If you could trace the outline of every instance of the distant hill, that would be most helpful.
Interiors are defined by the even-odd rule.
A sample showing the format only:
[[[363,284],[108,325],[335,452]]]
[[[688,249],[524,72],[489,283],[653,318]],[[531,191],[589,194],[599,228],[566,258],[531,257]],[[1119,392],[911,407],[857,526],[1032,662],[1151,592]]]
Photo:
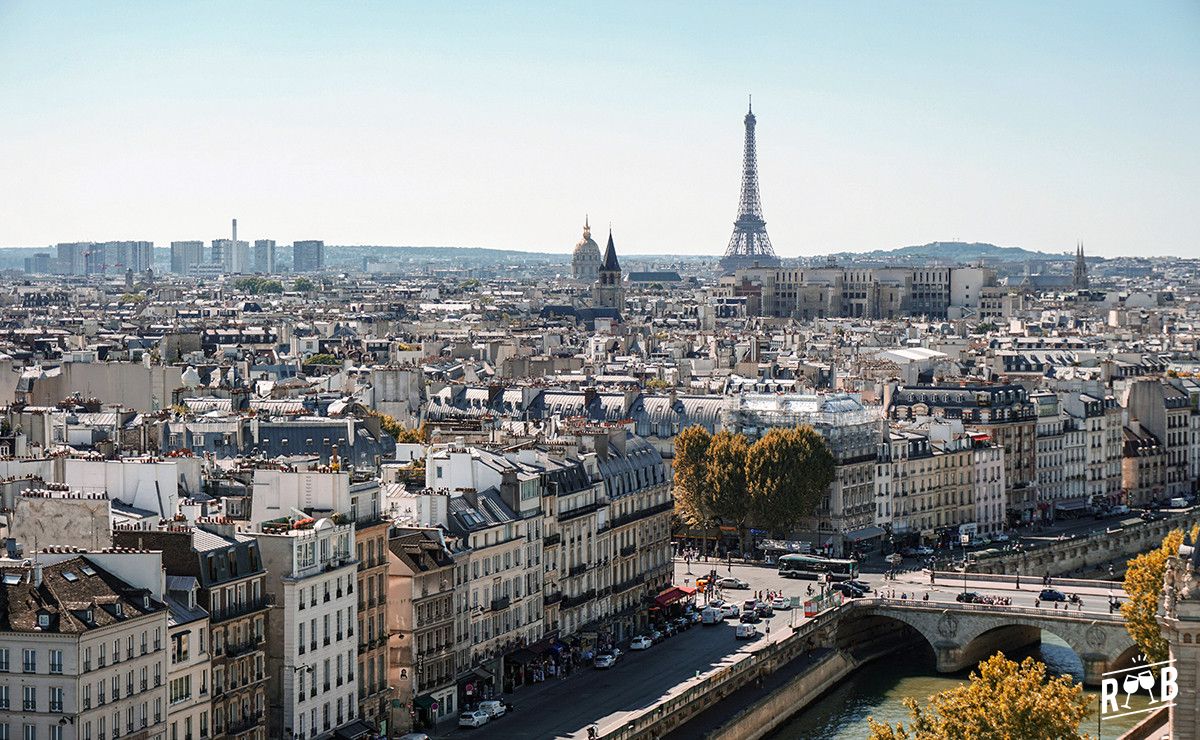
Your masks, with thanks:
[[[902,259],[906,261],[927,259],[945,262],[967,263],[978,260],[1009,261],[1019,262],[1031,260],[1060,259],[1069,259],[1069,255],[1039,252],[1017,247],[1003,247],[988,243],[944,242],[934,242],[927,244],[902,247],[888,250],[877,250],[870,252],[843,252],[832,256],[853,257],[857,259]]]

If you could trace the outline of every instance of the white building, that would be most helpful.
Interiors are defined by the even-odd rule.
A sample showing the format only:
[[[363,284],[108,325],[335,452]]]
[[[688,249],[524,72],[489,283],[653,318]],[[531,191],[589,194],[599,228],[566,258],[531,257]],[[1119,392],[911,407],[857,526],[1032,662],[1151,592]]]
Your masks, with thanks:
[[[276,606],[269,624],[267,638],[267,672],[276,679],[268,683],[268,730],[272,735],[311,738],[328,737],[357,719],[357,642],[354,631],[357,620],[355,540],[354,525],[336,516],[317,520],[290,518],[260,523],[257,537],[267,572],[266,590]]]
[[[0,631],[0,737],[29,740],[86,740],[132,736],[154,740],[166,739],[167,653],[164,642],[169,614],[163,600],[161,553],[79,553],[40,552],[32,565],[7,561],[0,565],[6,620]]]

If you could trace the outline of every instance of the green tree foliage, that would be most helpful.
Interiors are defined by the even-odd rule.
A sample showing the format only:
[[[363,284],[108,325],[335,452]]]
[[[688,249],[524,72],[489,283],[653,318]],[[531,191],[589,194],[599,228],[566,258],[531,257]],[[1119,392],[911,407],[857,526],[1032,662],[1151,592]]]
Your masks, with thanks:
[[[293,284],[293,290],[298,292],[307,293],[312,291],[316,287],[312,280],[304,277],[300,277],[295,280]]]
[[[1178,551],[1183,539],[1183,531],[1177,529],[1168,533],[1159,547],[1149,552],[1141,554],[1128,561],[1124,584],[1128,599],[1120,606],[1127,630],[1149,662],[1165,661],[1168,656],[1168,644],[1162,636],[1155,616],[1161,603],[1167,558]],[[1200,528],[1192,528],[1193,542],[1200,533]]]
[[[341,366],[341,361],[333,355],[325,353],[318,353],[310,356],[303,361],[303,366]]]
[[[714,520],[713,512],[704,500],[706,469],[706,460],[712,436],[704,427],[697,425],[682,430],[676,437],[674,443],[673,473],[675,510],[680,519],[692,526],[711,526]]]
[[[241,292],[253,295],[257,295],[280,294],[284,292],[283,284],[278,280],[259,277],[245,277],[237,279],[233,284],[233,287]]]
[[[959,740],[970,738],[997,740],[1058,740],[1064,738],[1087,738],[1080,734],[1080,725],[1089,712],[1089,702],[1081,686],[1068,677],[1047,677],[1045,665],[1028,657],[1019,664],[998,653],[979,665],[966,684],[932,695],[924,708],[911,696],[903,699],[911,718],[907,729],[902,722],[892,727],[869,718],[870,740]]]
[[[119,297],[118,302],[122,304],[139,303],[145,302],[147,298],[145,294],[140,292],[132,292],[128,293],[124,293]]]
[[[747,458],[750,447],[745,436],[726,431],[722,431],[712,437],[705,459],[703,505],[716,518],[738,528],[742,549],[745,550],[745,531],[752,512],[747,483]]]
[[[824,438],[809,425],[793,428],[776,428],[769,431],[749,448],[747,456],[746,478],[754,512],[753,519],[782,536],[789,534],[801,519],[813,514],[837,472],[835,460]]]

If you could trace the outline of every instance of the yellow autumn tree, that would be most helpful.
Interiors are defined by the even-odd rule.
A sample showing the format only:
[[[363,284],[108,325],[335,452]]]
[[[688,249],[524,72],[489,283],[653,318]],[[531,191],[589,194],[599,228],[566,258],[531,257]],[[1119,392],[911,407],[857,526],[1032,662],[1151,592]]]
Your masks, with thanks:
[[[1179,529],[1169,532],[1159,547],[1149,552],[1141,554],[1128,561],[1124,585],[1124,589],[1128,597],[1121,607],[1127,630],[1139,647],[1149,663],[1164,661],[1168,656],[1168,644],[1162,636],[1155,617],[1162,598],[1163,586],[1167,557],[1178,552],[1184,533]],[[1200,532],[1200,528],[1193,528],[1192,537],[1194,542]]]
[[[995,740],[1059,740],[1065,738],[1088,738],[1079,731],[1080,725],[1089,712],[1089,701],[1082,688],[1068,677],[1047,677],[1045,665],[1029,657],[1019,664],[1007,658],[1000,652],[980,664],[967,683],[931,696],[924,708],[912,697],[903,699],[912,719],[906,728],[902,722],[892,726],[868,718],[871,740],[961,740],[965,738]]]

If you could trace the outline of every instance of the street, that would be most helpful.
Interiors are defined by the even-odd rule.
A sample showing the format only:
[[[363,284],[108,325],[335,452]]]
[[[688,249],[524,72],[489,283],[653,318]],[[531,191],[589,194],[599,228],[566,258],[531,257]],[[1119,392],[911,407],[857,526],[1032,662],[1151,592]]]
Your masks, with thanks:
[[[778,611],[757,625],[762,633],[771,625],[771,634],[751,641],[738,641],[734,636],[735,619],[713,626],[697,625],[644,651],[626,651],[612,669],[581,668],[566,678],[525,687],[504,697],[514,705],[514,711],[475,729],[453,727],[448,723],[438,731],[437,737],[518,738],[584,738],[589,724],[604,728],[621,723],[628,714],[650,706],[681,682],[733,662],[737,653],[750,651],[769,640],[780,640],[790,634],[789,623],[803,624],[803,609]],[[676,584],[694,585],[696,577],[717,564],[719,576],[732,575],[750,583],[750,590],[725,590],[722,597],[739,605],[758,591],[781,591],[786,596],[806,597],[806,587],[818,588],[814,581],[782,578],[774,568],[711,561],[690,564],[676,562]],[[860,579],[872,585],[873,594],[920,599],[927,593],[932,602],[953,602],[964,589],[964,581],[958,577],[943,577],[931,585],[927,573],[917,571],[900,574],[896,580],[885,580],[881,573],[864,573]],[[1030,608],[1041,589],[1041,579],[1032,577],[1018,589],[1012,584],[978,580],[967,576],[965,590],[985,595],[1011,598],[1013,606]],[[1109,589],[1102,587],[1060,589],[1067,593],[1078,593],[1083,605],[1070,605],[1071,611],[1108,613]],[[1042,602],[1041,607],[1048,610],[1065,609],[1067,605]],[[1123,597],[1118,587],[1113,593]]]

